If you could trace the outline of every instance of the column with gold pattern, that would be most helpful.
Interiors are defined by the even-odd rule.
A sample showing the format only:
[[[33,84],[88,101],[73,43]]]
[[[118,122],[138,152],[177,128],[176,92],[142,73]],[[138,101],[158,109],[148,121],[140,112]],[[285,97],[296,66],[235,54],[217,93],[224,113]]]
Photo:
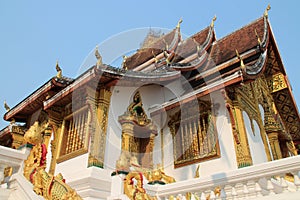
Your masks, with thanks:
[[[246,132],[244,122],[242,111],[237,102],[234,102],[233,111],[233,113],[235,120],[237,135],[239,143],[236,142],[235,145],[236,150],[237,162],[239,168],[248,166],[252,165],[252,159],[249,146]]]
[[[96,92],[93,88],[87,88],[87,104],[89,104],[91,117],[89,125],[90,135],[90,149],[89,154],[88,167],[92,166],[103,167],[104,161],[105,150],[106,142],[106,135],[108,123],[108,119],[111,91],[107,88],[100,88],[100,90]]]

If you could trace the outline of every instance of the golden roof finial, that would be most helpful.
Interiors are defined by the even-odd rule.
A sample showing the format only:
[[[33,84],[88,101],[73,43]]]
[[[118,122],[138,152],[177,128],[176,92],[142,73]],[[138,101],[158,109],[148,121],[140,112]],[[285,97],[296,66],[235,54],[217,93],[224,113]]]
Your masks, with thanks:
[[[243,69],[245,66],[243,60],[240,55],[237,49],[236,50],[236,54],[239,60],[240,60],[240,64]]]
[[[95,50],[95,56],[97,59],[96,67],[97,66],[98,67],[102,65],[102,57],[99,52],[98,49],[98,45],[96,45]]]
[[[182,17],[181,17],[178,22],[176,28],[180,28],[180,24],[183,22]]]
[[[126,65],[126,61],[127,57],[126,55],[121,56],[123,57],[122,68],[126,70],[128,69]]]
[[[255,33],[257,38],[258,44],[261,45],[261,41],[258,34],[256,29],[255,28]]]
[[[267,17],[268,17],[268,12],[271,8],[270,4],[269,3],[264,13],[264,16]]]
[[[214,24],[217,18],[216,15],[215,15],[212,20],[210,25],[213,29],[214,25]]]
[[[62,69],[59,67],[58,60],[56,62],[56,69],[57,73],[56,77],[58,78],[62,78]]]
[[[4,107],[8,113],[9,110],[10,112],[10,108],[4,99]]]
[[[158,63],[159,60],[157,58],[152,49],[152,53],[154,58],[155,63]]]
[[[163,52],[163,54],[166,59],[166,64],[169,65],[171,63],[169,59],[168,60],[169,54],[165,49]]]

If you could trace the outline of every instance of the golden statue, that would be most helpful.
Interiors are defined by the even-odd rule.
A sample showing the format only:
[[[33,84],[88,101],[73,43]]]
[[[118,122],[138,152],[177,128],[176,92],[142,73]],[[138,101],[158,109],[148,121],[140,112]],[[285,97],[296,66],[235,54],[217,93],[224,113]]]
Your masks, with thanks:
[[[43,138],[42,135],[48,126],[48,121],[40,124],[37,120],[26,132],[24,136],[24,140],[28,143],[32,144],[33,147],[28,156],[26,161],[24,163],[24,171],[23,173],[26,179],[32,183],[34,187],[33,189],[36,194],[43,196],[46,200],[58,199],[67,200],[71,199],[80,200],[81,198],[71,187],[66,184],[61,174],[54,176],[50,174],[45,171],[46,165],[46,158],[47,150],[46,146],[43,142]]]
[[[136,121],[138,125],[143,126],[147,125],[151,122],[150,121],[147,116],[143,108],[143,105],[140,93],[138,91],[134,94],[133,101],[129,106],[127,110],[135,118],[134,120]]]

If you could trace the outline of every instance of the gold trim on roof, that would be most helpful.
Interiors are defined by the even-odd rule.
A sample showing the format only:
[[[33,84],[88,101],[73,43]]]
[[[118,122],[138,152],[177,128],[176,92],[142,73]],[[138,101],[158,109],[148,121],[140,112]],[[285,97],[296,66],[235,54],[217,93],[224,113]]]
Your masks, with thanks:
[[[258,43],[259,46],[261,46],[261,41],[256,29],[255,28],[255,33]]]
[[[245,66],[245,65],[242,58],[241,57],[237,49],[236,50],[236,54],[239,60],[240,60],[240,64],[243,69]]]

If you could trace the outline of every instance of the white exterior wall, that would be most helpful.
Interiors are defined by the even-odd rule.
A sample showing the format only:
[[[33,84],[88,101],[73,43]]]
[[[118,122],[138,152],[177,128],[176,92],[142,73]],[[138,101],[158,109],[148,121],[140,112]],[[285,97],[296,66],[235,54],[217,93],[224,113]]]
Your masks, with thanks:
[[[118,121],[118,116],[123,115],[127,108],[130,104],[132,102],[132,98],[137,88],[131,87],[121,87],[117,86],[113,88],[112,87],[112,92],[111,101],[109,109],[108,125],[107,130],[106,143],[104,163],[104,168],[113,171],[115,170],[116,162],[119,158],[121,151],[121,138],[122,130],[121,125]]]
[[[253,126],[254,130],[252,130],[251,126],[251,122],[249,117],[247,113],[245,112],[243,112],[244,124],[245,122],[245,128],[247,133],[247,137],[249,145],[250,151],[252,157],[253,165],[265,162],[267,162],[267,158],[264,146],[261,135],[259,127],[256,121],[254,119],[253,122]]]
[[[154,142],[153,157],[153,165],[159,164],[163,165],[166,173],[171,176],[175,177],[177,181],[189,179],[194,177],[197,166],[200,164],[200,176],[206,176],[230,170],[236,169],[237,167],[236,157],[234,145],[234,140],[232,132],[232,128],[229,120],[229,116],[226,109],[223,97],[219,94],[211,94],[209,100],[219,104],[220,106],[218,110],[216,121],[220,151],[220,157],[204,161],[191,165],[174,169],[173,146],[172,136],[171,135],[167,123],[168,121],[166,112],[164,111],[159,115],[153,117],[152,120],[157,126],[158,130],[158,134],[155,138]],[[178,84],[174,83],[172,87],[161,86],[157,85],[148,85],[140,88],[134,87],[123,87],[117,86],[112,89],[111,103],[109,113],[107,133],[105,157],[104,162],[104,169],[109,176],[115,169],[116,162],[119,158],[121,151],[121,135],[122,131],[120,123],[118,121],[118,117],[124,113],[132,101],[133,96],[137,90],[140,92],[143,104],[143,107],[148,117],[150,118],[149,108],[159,105],[180,95],[183,90]],[[63,172],[64,176],[71,177],[78,172],[87,169],[88,158],[88,154],[87,154],[71,159],[67,162],[58,164],[56,172]],[[163,128],[163,139],[161,136],[161,128]],[[163,142],[163,151],[161,151],[162,144]]]
[[[87,169],[88,161],[88,153],[81,155],[65,161],[57,164],[56,167],[55,171],[55,175],[59,174],[57,173],[62,173],[63,177],[67,180],[69,179],[73,179],[73,176],[77,176],[76,175],[81,173],[85,170]]]
[[[51,142],[54,138],[54,134],[52,131],[51,136],[47,150],[46,161],[46,169],[44,170],[49,171],[52,158]]]

